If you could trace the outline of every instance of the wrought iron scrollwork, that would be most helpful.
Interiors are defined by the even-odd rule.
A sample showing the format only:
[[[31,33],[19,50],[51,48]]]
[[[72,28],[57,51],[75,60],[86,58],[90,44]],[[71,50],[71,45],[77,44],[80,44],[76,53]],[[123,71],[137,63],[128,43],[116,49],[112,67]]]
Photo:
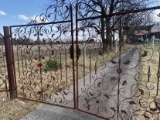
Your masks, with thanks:
[[[159,86],[160,72],[160,49],[159,51],[159,61],[158,66],[157,79],[157,89],[155,101],[156,106],[160,111],[160,98],[158,97],[159,93]]]
[[[48,7],[46,11],[39,16],[37,16],[35,20],[26,25],[14,26],[10,27],[12,31],[11,36],[12,34],[12,40],[15,58],[15,66],[17,86],[17,97],[36,101],[59,105],[60,106],[64,106],[68,107],[73,108],[74,104],[73,100],[74,92],[73,88],[68,87],[73,84],[72,60],[69,57],[69,48],[71,44],[72,39],[71,32],[71,26],[72,22],[71,15],[71,6],[66,6],[66,4],[57,2],[57,6],[52,5]]]
[[[147,46],[135,45],[131,45],[126,48],[125,47],[123,39],[121,22],[120,23],[120,28],[112,28],[115,30],[108,30],[106,25],[104,28],[104,19],[109,19],[103,15],[101,17],[101,11],[95,12],[93,10],[98,8],[94,5],[94,1],[85,1],[93,5],[93,9],[89,8],[85,2],[80,0],[76,7],[76,30],[74,27],[71,8],[64,0],[60,1],[56,0],[57,4],[49,6],[46,11],[32,21],[27,25],[15,26],[11,26],[13,47],[15,53],[15,64],[17,83],[18,87],[17,88],[18,97],[21,98],[63,106],[72,108],[74,107],[80,110],[100,117],[106,119],[116,120],[121,119],[127,120],[142,119],[158,119],[154,115],[159,116],[160,101],[158,96],[159,86],[160,68],[158,68],[157,77],[158,79],[156,84],[152,82],[153,71],[149,64],[157,64],[157,60],[153,60],[153,49]],[[105,31],[109,31],[118,32],[119,38],[115,48],[111,47],[107,48],[111,41],[104,41],[109,36]],[[76,32],[76,43],[73,44],[74,32]],[[143,62],[147,64],[145,69]],[[102,28],[107,30],[105,30],[101,32]],[[91,11],[87,13],[83,11]],[[126,19],[122,15],[122,19]],[[148,59],[144,61],[141,59]]]

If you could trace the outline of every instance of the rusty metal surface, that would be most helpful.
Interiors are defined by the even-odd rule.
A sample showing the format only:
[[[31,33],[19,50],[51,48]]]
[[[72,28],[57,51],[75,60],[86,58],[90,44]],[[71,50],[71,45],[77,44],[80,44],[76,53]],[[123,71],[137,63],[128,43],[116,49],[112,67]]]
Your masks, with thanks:
[[[156,68],[157,74],[157,84],[153,83],[151,77],[153,73],[150,69],[150,64],[152,63],[156,64],[160,61],[154,59],[153,56],[154,51],[157,51],[157,49],[153,50],[152,47],[146,45],[144,42],[143,45],[134,45],[128,50],[124,52],[123,49],[124,44],[123,41],[122,22],[123,16],[118,20],[119,39],[118,44],[119,42],[118,50],[112,49],[112,52],[108,47],[107,51],[103,52],[103,45],[106,43],[102,43],[101,38],[102,32],[98,32],[101,30],[103,31],[102,24],[102,20],[110,16],[108,15],[101,15],[85,13],[84,11],[89,9],[84,5],[80,3],[80,5],[77,5],[76,22],[76,39],[77,43],[82,40],[84,45],[83,49],[86,49],[87,52],[83,52],[81,57],[77,61],[77,78],[78,109],[81,111],[100,117],[105,119],[116,120],[145,120],[143,119],[158,120],[159,118],[159,93],[158,95],[159,87],[159,69]],[[143,72],[143,64],[147,61],[147,73]],[[87,44],[90,39],[95,39],[95,44],[89,45]],[[116,15],[120,16],[131,12],[133,11],[128,11],[130,12],[118,13],[113,14],[113,16]],[[86,57],[82,57],[87,53],[88,61],[85,61]],[[145,61],[140,60],[142,57],[148,59]],[[139,12],[142,10],[137,10],[132,12],[134,13]],[[143,9],[142,11],[151,10],[150,9]],[[148,55],[147,52],[152,52]],[[83,67],[78,66],[82,64]],[[160,9],[157,6],[156,9]],[[83,77],[80,77],[82,73]],[[146,77],[149,79],[146,81]],[[155,95],[155,90],[157,92]],[[114,53],[114,56],[111,55]],[[151,8],[152,9],[156,8]]]
[[[14,62],[15,66],[17,89],[17,97],[23,99],[35,101],[63,107],[76,109],[103,119],[118,120],[128,120],[159,119],[159,111],[160,107],[159,96],[159,80],[160,60],[153,59],[154,50],[150,47],[148,47],[143,44],[143,50],[141,45],[134,45],[130,46],[130,49],[124,51],[123,31],[121,30],[126,26],[122,25],[123,19],[123,15],[154,9],[160,9],[157,7],[119,13],[115,13],[111,15],[90,14],[86,15],[85,12],[85,6],[76,4],[76,16],[73,15],[72,7],[64,7],[66,4],[59,4],[56,6],[51,6],[43,13],[39,16],[36,17],[41,19],[39,24],[37,20],[33,21],[27,25],[20,25],[10,26],[11,38],[12,38],[14,58],[16,58]],[[102,24],[105,17],[118,16],[122,15],[117,24],[118,24],[116,29],[119,30],[119,38],[116,48],[108,48],[104,51],[105,44],[109,45],[112,43],[103,43],[101,38],[103,34],[98,31],[105,29]],[[158,64],[157,71],[157,83],[152,83],[152,71],[150,67],[150,63]],[[142,65],[147,62],[148,68],[145,70],[148,72],[142,72],[143,66]],[[147,81],[143,80],[142,76],[147,76]],[[147,61],[140,61],[146,56]],[[156,91],[155,96],[151,93]],[[149,50],[152,53],[148,54]],[[57,7],[59,8],[57,13]]]
[[[4,25],[4,39],[5,47],[6,59],[7,65],[8,79],[9,85],[10,99],[15,99],[17,97],[16,88],[17,88],[16,84],[14,67],[14,63],[13,52],[11,39],[10,34],[9,30],[10,31],[9,27],[5,27]]]
[[[50,6],[45,13],[40,16],[42,24],[34,24],[38,21],[32,21],[29,25],[19,26],[10,26],[11,30],[12,42],[14,45],[14,57],[16,57],[15,66],[17,86],[17,97],[24,99],[37,101],[45,103],[68,107],[73,108],[75,103],[73,102],[74,96],[74,91],[67,88],[74,83],[74,81],[72,61],[69,57],[69,46],[73,40],[71,34],[72,29],[71,25],[72,21],[71,16],[71,7],[66,9],[65,15],[58,19],[61,21],[59,22],[53,20],[61,13],[57,13],[53,14],[50,12],[55,9],[55,6]],[[64,12],[63,10],[58,12]],[[66,19],[68,21],[62,21]],[[66,43],[70,41],[70,44]]]

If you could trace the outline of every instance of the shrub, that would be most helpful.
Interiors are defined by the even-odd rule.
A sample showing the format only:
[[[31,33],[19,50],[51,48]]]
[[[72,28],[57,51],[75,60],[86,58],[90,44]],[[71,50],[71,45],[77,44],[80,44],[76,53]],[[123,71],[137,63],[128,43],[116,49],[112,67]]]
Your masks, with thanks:
[[[61,66],[57,59],[52,59],[54,60],[51,59],[46,61],[45,60],[44,70],[48,71],[46,70],[52,70],[57,71]]]

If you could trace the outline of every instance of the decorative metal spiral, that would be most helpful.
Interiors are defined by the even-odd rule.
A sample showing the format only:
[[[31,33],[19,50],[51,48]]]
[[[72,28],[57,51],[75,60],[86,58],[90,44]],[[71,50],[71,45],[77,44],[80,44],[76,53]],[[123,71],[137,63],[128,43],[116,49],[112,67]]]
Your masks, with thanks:
[[[18,97],[21,98],[32,100],[64,106],[69,107],[73,107],[73,88],[68,87],[73,84],[73,74],[67,71],[72,71],[72,61],[69,57],[69,48],[72,41],[71,32],[71,10],[70,6],[65,6],[65,4],[58,3],[57,6],[49,6],[45,13],[43,13],[35,18],[40,18],[40,22],[36,20],[32,21],[27,25],[17,26],[11,26],[12,39],[15,63],[16,77],[17,84],[18,88],[17,89]]]
[[[109,34],[113,36],[113,32],[120,35],[116,40],[117,44],[114,44],[109,41],[105,41],[105,34],[107,37],[107,24],[102,25],[104,18],[106,21],[107,17],[101,15],[101,11],[97,10],[101,8],[96,7],[94,2],[82,0],[76,5],[72,7],[62,0],[62,1],[48,7],[47,10],[27,25],[11,26],[11,35],[13,46],[15,64],[18,98],[33,100],[46,103],[73,108],[86,112],[105,119],[118,120],[128,120],[159,119],[159,87],[160,67],[157,71],[157,83],[152,82],[153,72],[154,68],[150,68],[150,64],[160,66],[159,60],[154,57],[154,51],[156,51],[158,47],[154,49],[144,43],[141,45],[130,45],[127,50],[123,41],[123,31],[121,31],[124,27],[119,19],[116,29],[111,29]],[[87,5],[89,4],[94,6],[92,8]],[[76,15],[76,19],[73,19],[73,16]]]

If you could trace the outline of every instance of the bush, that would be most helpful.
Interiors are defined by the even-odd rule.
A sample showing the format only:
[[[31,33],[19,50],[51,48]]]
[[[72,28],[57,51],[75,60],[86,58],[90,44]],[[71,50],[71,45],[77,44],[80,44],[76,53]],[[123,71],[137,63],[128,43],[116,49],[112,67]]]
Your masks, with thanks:
[[[54,60],[49,60],[45,61],[44,70],[48,71],[46,70],[52,70],[57,71],[61,66],[57,59],[52,59]]]

